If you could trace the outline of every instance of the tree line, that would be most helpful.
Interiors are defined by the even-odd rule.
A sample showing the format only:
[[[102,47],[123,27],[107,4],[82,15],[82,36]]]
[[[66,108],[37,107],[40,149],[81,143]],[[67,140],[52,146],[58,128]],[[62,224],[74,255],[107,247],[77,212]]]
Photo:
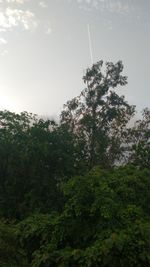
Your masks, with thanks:
[[[141,119],[135,120],[136,107],[128,103],[124,97],[117,93],[121,86],[127,85],[127,77],[123,75],[123,65],[120,60],[116,63],[99,61],[87,70],[83,78],[85,89],[76,97],[66,103],[61,113],[59,122],[48,119],[43,119],[33,113],[23,112],[19,114],[8,111],[0,111],[0,267],[16,267],[20,266],[29,267],[72,267],[76,266],[103,267],[150,266],[150,200],[149,196],[150,182],[150,111],[147,107],[143,110]]]

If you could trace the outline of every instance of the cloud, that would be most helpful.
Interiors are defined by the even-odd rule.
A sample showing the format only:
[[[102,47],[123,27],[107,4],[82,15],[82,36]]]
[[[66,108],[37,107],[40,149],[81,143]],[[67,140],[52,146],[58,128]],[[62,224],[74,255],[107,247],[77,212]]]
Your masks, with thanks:
[[[118,0],[76,0],[76,1],[80,8],[85,10],[92,11],[90,10],[95,9],[101,11],[101,12],[106,11],[113,13],[125,13],[129,12],[129,5],[128,1]]]
[[[5,56],[8,52],[8,50],[6,49],[4,49],[4,46],[7,44],[7,40],[2,37],[0,39],[0,56]]]
[[[27,1],[29,0],[5,0],[7,3],[12,4],[12,3],[15,4],[23,4]],[[2,2],[4,2],[3,0]]]
[[[35,14],[32,12],[27,10],[25,11],[20,9],[16,9],[8,7],[8,8],[4,9],[6,10],[0,11],[0,32],[5,32],[13,29],[14,28],[18,26],[21,26],[23,29],[28,30],[35,28],[37,25],[35,18]],[[20,1],[22,0],[18,0]]]
[[[44,30],[45,34],[50,35],[52,33],[52,29],[51,22],[48,20],[45,24],[44,26]]]
[[[7,40],[3,38],[0,38],[0,45],[4,45],[7,44]]]
[[[39,6],[43,8],[46,8],[47,6],[47,5],[44,1],[40,1],[42,2],[39,2]]]

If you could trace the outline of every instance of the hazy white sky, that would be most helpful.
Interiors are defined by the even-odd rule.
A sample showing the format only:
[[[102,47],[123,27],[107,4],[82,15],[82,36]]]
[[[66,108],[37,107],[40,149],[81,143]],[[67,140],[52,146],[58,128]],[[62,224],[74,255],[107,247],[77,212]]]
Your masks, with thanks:
[[[42,115],[55,115],[59,113],[64,103],[68,100],[77,95],[84,87],[82,79],[83,73],[86,68],[91,65],[88,39],[87,24],[90,25],[94,62],[100,60],[116,62],[118,60],[122,60],[124,64],[124,74],[128,76],[128,85],[124,88],[120,88],[120,94],[124,94],[127,100],[132,104],[136,104],[139,111],[149,105],[150,93],[149,85],[150,81],[150,0],[0,0],[0,109],[8,109],[12,111],[19,112],[25,110]]]

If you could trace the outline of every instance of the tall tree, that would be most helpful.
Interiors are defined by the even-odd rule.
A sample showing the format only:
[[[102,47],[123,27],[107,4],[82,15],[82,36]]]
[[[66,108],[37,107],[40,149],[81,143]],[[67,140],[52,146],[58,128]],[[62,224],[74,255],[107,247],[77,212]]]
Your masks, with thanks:
[[[129,132],[130,148],[130,154],[129,161],[133,163],[138,167],[141,168],[149,168],[150,164],[150,110],[147,108],[146,107],[143,111],[142,115],[142,119],[136,121],[134,125],[130,130]]]
[[[120,157],[121,151],[121,133],[133,115],[134,113],[134,106],[130,106],[125,100],[123,96],[118,95],[115,90],[119,86],[123,86],[127,84],[127,77],[122,75],[123,65],[121,61],[119,61],[115,64],[107,62],[104,67],[103,61],[99,61],[90,68],[88,68],[84,77],[83,78],[86,87],[79,96],[67,102],[61,114],[61,123],[68,125],[70,130],[75,136],[76,142],[75,146],[82,144],[82,148],[81,153],[85,162],[87,162],[88,167],[91,168],[95,165],[99,164],[105,166],[111,166]]]

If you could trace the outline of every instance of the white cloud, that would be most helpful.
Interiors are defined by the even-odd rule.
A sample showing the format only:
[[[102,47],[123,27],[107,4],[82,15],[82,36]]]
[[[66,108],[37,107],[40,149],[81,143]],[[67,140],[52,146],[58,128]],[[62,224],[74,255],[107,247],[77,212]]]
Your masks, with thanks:
[[[16,28],[17,27],[19,27],[26,30],[33,30],[37,25],[37,20],[34,13],[28,10],[24,4],[27,2],[29,2],[29,0],[0,0],[0,32],[4,32],[9,31]]]
[[[22,4],[23,4],[28,0],[6,0],[7,3]]]
[[[80,8],[85,10],[89,10],[96,9],[102,11],[106,10],[112,13],[125,13],[129,11],[129,6],[128,1],[116,0],[76,0],[79,5]]]
[[[0,0],[0,3],[3,4],[17,4],[21,5],[30,0]]]
[[[7,44],[7,40],[3,38],[0,38],[0,45],[4,45]]]
[[[51,22],[49,21],[47,21],[44,26],[44,30],[45,34],[50,35],[52,32]]]
[[[0,32],[5,32],[14,28],[18,26],[20,26],[25,29],[28,30],[35,28],[37,25],[35,18],[35,16],[33,12],[26,10],[26,11],[19,9],[15,9],[7,7],[4,11],[0,11]]]
[[[44,1],[40,1],[39,4],[40,7],[45,8],[47,7],[47,5]]]

